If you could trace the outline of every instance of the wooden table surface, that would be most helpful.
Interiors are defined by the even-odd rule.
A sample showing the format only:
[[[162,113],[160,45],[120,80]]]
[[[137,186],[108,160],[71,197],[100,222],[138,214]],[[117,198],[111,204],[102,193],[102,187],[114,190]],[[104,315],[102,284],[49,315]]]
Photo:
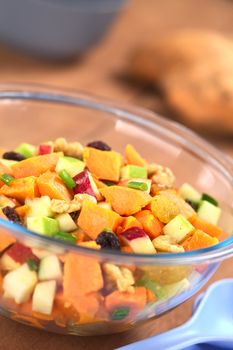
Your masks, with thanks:
[[[24,56],[4,47],[0,47],[0,83],[7,82],[33,82],[67,87],[92,93],[116,100],[129,102],[138,104],[166,114],[166,110],[155,93],[129,84],[122,78],[131,49],[143,41],[160,35],[171,30],[184,27],[201,28],[210,28],[229,33],[233,30],[233,1],[227,0],[134,0],[127,7],[104,40],[95,48],[82,57],[68,62],[51,62],[38,60]],[[122,334],[96,337],[78,337],[50,334],[27,327],[0,317],[0,350],[26,350],[31,349],[36,350],[47,349],[66,350],[113,349],[119,346],[168,330],[185,322],[191,315],[192,299],[183,305],[163,316],[159,320],[151,321],[144,325]],[[223,263],[209,283],[222,278],[233,277],[233,259]],[[213,139],[211,140],[228,152],[233,154],[233,145],[230,140]],[[4,130],[4,124],[1,122],[1,129]]]

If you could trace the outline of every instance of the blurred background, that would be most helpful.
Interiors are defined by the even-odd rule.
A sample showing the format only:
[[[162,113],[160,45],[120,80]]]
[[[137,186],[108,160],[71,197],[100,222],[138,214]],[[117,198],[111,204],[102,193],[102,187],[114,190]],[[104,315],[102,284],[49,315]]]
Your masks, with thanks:
[[[229,0],[134,0],[130,1],[116,0],[7,0],[0,0],[0,83],[11,82],[29,82],[54,85],[95,94],[112,99],[127,102],[148,108],[191,127],[214,143],[233,155],[232,133],[233,129],[233,2]]]

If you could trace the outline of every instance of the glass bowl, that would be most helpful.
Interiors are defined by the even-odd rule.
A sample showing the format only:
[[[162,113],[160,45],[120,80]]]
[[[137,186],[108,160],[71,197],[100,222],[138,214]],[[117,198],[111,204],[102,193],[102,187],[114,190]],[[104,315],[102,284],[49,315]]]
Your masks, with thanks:
[[[94,335],[120,332],[152,318],[157,318],[187,300],[205,284],[215,271],[222,260],[233,255],[233,237],[229,237],[217,245],[210,248],[184,253],[150,255],[104,252],[63,243],[44,236],[38,235],[12,223],[0,219],[0,248],[4,242],[4,237],[9,237],[29,247],[39,256],[52,255],[58,258],[62,267],[62,274],[70,277],[58,281],[52,313],[48,315],[32,312],[32,289],[28,293],[27,301],[17,303],[3,291],[3,282],[6,272],[1,267],[0,300],[0,313],[10,318],[46,330],[78,335]],[[21,142],[38,143],[62,136],[70,140],[77,140],[85,144],[94,140],[103,140],[108,143],[115,149],[122,153],[127,142],[133,144],[146,159],[170,167],[177,176],[177,185],[187,181],[201,191],[209,193],[218,199],[223,209],[223,213],[220,224],[227,232],[232,232],[233,168],[232,162],[216,149],[193,133],[180,125],[162,118],[148,111],[130,106],[104,101],[98,98],[69,91],[62,91],[46,87],[32,86],[8,85],[0,87],[1,142],[1,147],[11,150]],[[135,288],[127,292],[118,291],[116,284],[106,278],[106,263],[113,269],[130,272],[135,281]],[[11,287],[18,289],[23,288],[24,280],[20,280],[19,285]],[[45,290],[43,303],[48,296]],[[147,283],[142,283],[143,278],[147,278]],[[153,293],[149,292],[148,282]]]

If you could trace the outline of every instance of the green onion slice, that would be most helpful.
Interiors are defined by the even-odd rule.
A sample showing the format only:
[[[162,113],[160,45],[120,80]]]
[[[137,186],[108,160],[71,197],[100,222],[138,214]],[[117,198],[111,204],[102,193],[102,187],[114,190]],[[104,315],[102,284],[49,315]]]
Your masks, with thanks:
[[[59,174],[60,178],[62,179],[64,183],[69,189],[73,189],[76,185],[76,183],[66,170],[65,169],[59,172]]]
[[[122,308],[118,308],[114,310],[113,311],[111,315],[111,320],[118,321],[122,320],[126,317],[128,316],[130,309],[127,307],[120,307]]]
[[[14,177],[10,175],[5,173],[5,174],[0,175],[0,180],[3,182],[8,186],[10,186],[10,185],[15,179]]]

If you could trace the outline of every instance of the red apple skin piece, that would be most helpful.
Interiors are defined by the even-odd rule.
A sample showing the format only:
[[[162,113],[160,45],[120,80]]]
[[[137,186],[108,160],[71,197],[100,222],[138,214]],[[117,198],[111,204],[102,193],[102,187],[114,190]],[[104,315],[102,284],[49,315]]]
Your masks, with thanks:
[[[53,149],[51,145],[46,144],[43,144],[39,145],[39,147],[38,154],[41,155],[49,154],[53,152]]]
[[[76,183],[76,187],[74,189],[74,193],[77,194],[84,194],[82,193],[88,194],[95,197],[95,194],[92,188],[88,173],[85,169],[84,171],[80,173],[73,178]]]
[[[23,263],[30,259],[35,260],[33,261],[39,262],[39,260],[37,256],[33,254],[32,249],[18,242],[14,244],[7,250],[6,254],[7,254],[15,261],[19,263]]]
[[[129,241],[139,238],[146,237],[144,238],[149,238],[145,231],[138,227],[132,227],[121,233],[121,236],[125,238],[125,239]]]

